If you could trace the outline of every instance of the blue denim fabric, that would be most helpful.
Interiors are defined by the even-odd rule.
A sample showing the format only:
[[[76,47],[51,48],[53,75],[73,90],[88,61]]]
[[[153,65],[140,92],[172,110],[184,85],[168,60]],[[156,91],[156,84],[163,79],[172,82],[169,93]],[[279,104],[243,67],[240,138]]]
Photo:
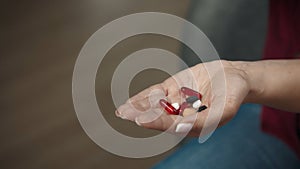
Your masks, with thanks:
[[[260,120],[261,106],[253,104],[244,104],[240,109],[235,118],[226,125],[216,130],[214,134],[203,144],[199,144],[196,137],[192,139],[182,146],[174,153],[156,165],[153,169],[187,169],[191,168],[210,169],[264,169],[270,168],[285,169],[300,169],[300,161],[295,154],[289,147],[279,140],[271,136],[264,133],[260,130]]]

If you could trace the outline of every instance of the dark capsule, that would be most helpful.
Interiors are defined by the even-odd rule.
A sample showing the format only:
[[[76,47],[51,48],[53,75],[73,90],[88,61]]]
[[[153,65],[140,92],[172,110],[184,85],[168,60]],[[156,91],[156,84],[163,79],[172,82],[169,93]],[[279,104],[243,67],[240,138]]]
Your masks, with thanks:
[[[191,96],[186,98],[186,102],[192,104],[196,101],[200,99],[196,96]]]
[[[197,111],[198,112],[200,112],[208,108],[206,107],[208,106],[203,105],[199,107]]]

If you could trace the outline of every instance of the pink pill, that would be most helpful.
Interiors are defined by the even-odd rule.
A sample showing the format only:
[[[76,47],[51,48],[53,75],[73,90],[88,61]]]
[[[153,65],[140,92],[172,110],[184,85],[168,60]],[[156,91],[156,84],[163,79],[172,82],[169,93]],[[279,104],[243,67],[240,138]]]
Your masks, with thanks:
[[[200,101],[202,99],[202,95],[198,92],[189,88],[185,87],[182,87],[181,90],[181,92],[187,96],[195,96],[199,98]]]

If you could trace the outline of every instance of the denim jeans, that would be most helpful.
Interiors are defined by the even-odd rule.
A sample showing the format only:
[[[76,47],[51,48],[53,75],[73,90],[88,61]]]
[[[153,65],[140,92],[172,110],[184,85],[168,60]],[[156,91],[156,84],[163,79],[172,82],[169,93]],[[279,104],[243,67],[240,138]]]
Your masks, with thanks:
[[[240,109],[236,116],[226,125],[216,130],[212,136],[204,143],[200,144],[196,138],[191,139],[179,148],[171,155],[164,160],[155,165],[153,169],[187,169],[191,168],[210,169],[264,169],[270,168],[285,169],[300,169],[300,161],[292,150],[288,146],[278,139],[260,131],[260,120],[261,106],[253,104],[244,104]]]

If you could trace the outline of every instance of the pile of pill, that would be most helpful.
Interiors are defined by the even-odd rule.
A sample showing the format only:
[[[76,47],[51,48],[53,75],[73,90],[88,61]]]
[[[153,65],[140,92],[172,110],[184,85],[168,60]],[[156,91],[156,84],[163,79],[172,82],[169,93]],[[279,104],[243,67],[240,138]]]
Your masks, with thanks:
[[[182,87],[180,90],[181,93],[184,98],[185,102],[184,100],[181,104],[177,103],[170,103],[166,100],[165,99],[161,99],[159,102],[166,112],[173,115],[178,115],[187,116],[193,114],[197,112],[200,112],[206,109],[208,107],[204,105],[202,105],[201,98],[202,100],[202,95],[198,92],[189,88],[185,87]]]

